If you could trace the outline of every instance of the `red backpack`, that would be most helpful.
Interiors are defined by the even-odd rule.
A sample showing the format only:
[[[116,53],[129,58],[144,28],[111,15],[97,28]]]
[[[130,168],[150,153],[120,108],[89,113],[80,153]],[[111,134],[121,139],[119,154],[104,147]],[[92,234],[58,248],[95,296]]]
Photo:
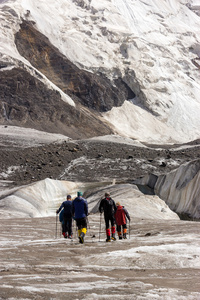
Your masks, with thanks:
[[[116,224],[119,225],[125,225],[126,223],[126,215],[124,211],[123,206],[117,206],[117,209],[115,215]]]

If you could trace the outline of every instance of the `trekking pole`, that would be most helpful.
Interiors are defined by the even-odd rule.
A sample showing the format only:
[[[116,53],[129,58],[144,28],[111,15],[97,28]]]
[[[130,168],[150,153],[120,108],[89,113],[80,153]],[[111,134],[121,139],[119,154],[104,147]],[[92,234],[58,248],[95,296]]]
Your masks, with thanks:
[[[74,223],[74,219],[72,217],[72,222],[73,226],[72,224],[73,230],[73,236],[74,234],[74,230],[75,228]]]
[[[87,219],[88,229],[90,229],[90,226],[89,221],[87,216]]]
[[[102,214],[100,212],[100,222],[99,235],[99,241],[100,243],[100,239],[101,229],[101,218]]]
[[[130,219],[129,221],[129,240],[130,238],[131,229],[130,226]]]
[[[57,240],[57,212],[56,215],[56,230],[55,237]]]
[[[79,237],[78,231],[77,222],[76,224],[76,235],[78,239]]]

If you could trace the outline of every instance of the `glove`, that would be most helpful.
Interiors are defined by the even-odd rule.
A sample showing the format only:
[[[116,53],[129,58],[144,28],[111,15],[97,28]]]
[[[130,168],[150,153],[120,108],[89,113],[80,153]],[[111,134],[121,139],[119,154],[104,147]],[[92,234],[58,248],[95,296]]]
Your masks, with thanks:
[[[56,210],[56,214],[60,213],[59,212],[59,210]]]

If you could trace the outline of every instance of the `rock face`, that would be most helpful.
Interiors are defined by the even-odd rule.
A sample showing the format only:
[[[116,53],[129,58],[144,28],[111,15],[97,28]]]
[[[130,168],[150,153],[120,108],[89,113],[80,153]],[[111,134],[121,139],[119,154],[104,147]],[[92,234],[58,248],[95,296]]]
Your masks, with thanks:
[[[66,2],[62,0],[55,5],[55,1],[49,0],[47,4],[38,0],[32,1],[17,0],[12,3],[8,1],[1,2],[0,9],[1,22],[0,35],[2,44],[0,52],[1,84],[3,91],[0,96],[2,101],[1,124],[7,124],[7,118],[10,114],[9,124],[23,126],[34,126],[33,128],[44,130],[43,122],[47,122],[46,131],[63,133],[75,138],[82,138],[106,134],[113,131],[141,141],[159,143],[186,142],[199,138],[200,121],[199,116],[200,107],[199,96],[199,69],[192,62],[199,60],[199,17],[184,3],[173,0],[164,2],[152,2],[148,5],[140,1],[113,2],[103,1],[79,1],[69,0],[66,7]],[[12,87],[12,80],[6,80],[13,77],[12,69],[16,69],[21,75],[36,78],[38,82],[37,87],[28,85],[29,80],[17,78],[19,87],[27,92],[26,98],[30,98],[32,108],[38,99],[38,92],[42,96],[41,107],[37,101],[37,114],[43,113],[42,124],[35,120],[35,109],[28,114],[30,103],[25,103],[16,86]],[[68,108],[64,105],[57,106],[59,94],[74,104],[75,110]],[[122,105],[125,118],[119,125],[116,121],[120,118]],[[43,102],[50,98],[46,108],[51,111],[49,115],[43,108]],[[67,113],[75,122],[65,122]],[[155,126],[157,130],[145,134],[145,128],[153,129]],[[115,107],[115,114],[106,115]],[[22,101],[16,106],[15,102],[17,98]],[[135,133],[132,127],[137,132],[144,127],[140,134]],[[49,90],[54,90],[57,95],[52,94]],[[156,132],[164,132],[164,137]],[[129,99],[128,105],[123,105]],[[150,122],[143,122],[146,118]],[[56,105],[52,103],[55,98]],[[20,116],[22,123],[18,122]],[[45,86],[38,84],[42,82]]]
[[[147,175],[141,179],[136,180],[135,183],[141,187],[142,185],[144,193],[147,193],[148,188],[149,189],[166,202],[171,209],[181,215],[185,215],[192,218],[200,219],[200,200],[199,196],[200,192],[200,184],[199,186],[200,178],[200,160],[198,159],[182,165],[176,170],[174,170],[167,174],[158,176],[152,175]]]
[[[42,73],[65,93],[85,106],[93,109],[97,111],[106,111],[110,109],[114,106],[120,106],[127,99],[133,98],[135,95],[127,85],[119,78],[112,82],[102,74],[95,74],[80,69],[59,52],[59,50],[52,45],[46,37],[35,29],[31,23],[24,21],[21,25],[20,30],[16,33],[15,42],[19,53],[28,60],[31,64],[33,66]]]
[[[83,138],[112,133],[112,129],[104,122],[100,118],[99,112],[107,111],[114,106],[120,106],[126,99],[133,98],[135,95],[122,79],[119,78],[112,82],[102,74],[95,74],[80,69],[59,52],[59,50],[50,43],[48,39],[34,28],[32,23],[24,21],[15,36],[15,40],[16,46],[19,52],[35,69],[26,67],[21,63],[17,66],[4,63],[0,64],[2,69],[0,83],[1,88],[0,93],[1,100],[0,119],[0,123],[28,127],[55,133],[61,133],[73,138]],[[72,98],[75,103],[75,106],[70,105],[62,100],[59,89],[66,95]],[[44,83],[44,76],[48,78],[50,87]],[[53,84],[58,90],[52,88]],[[11,66],[11,69],[6,69]]]
[[[88,137],[97,135],[108,134],[112,132],[110,128],[99,119],[98,114],[91,114],[86,107],[85,109],[79,105],[75,107],[63,101],[59,92],[49,88],[42,82],[24,69],[20,68],[13,68],[13,69],[1,72],[0,81],[0,96],[1,100],[0,109],[0,123],[6,125],[14,125],[26,127],[30,127],[35,129],[42,130],[47,132],[60,133],[64,134],[72,138]]]

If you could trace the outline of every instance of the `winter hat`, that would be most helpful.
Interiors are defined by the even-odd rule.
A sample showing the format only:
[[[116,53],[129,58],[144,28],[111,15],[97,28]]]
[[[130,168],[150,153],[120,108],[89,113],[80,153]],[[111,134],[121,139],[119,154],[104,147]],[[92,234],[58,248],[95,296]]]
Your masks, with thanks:
[[[120,202],[118,202],[117,201],[116,206],[121,206]]]
[[[108,193],[107,191],[105,194],[105,197],[109,197],[110,195],[109,191]]]
[[[67,199],[71,198],[71,195],[67,195]]]
[[[78,191],[77,194],[78,197],[83,195],[84,194],[80,191]]]

